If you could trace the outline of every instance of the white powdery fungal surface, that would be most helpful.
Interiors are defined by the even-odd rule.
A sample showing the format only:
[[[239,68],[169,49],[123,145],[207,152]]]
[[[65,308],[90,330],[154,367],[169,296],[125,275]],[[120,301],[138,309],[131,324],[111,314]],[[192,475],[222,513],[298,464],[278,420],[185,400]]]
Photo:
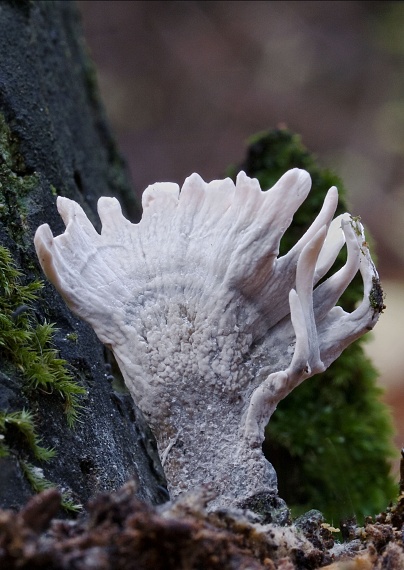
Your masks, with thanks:
[[[265,426],[279,401],[301,382],[329,366],[349,344],[373,327],[380,311],[378,275],[369,254],[361,224],[347,213],[331,221],[337,207],[337,188],[331,188],[316,219],[301,240],[283,257],[278,257],[280,240],[311,188],[310,174],[295,168],[285,174],[273,188],[262,193],[258,181],[239,173],[236,185],[229,179],[205,183],[196,173],[188,178],[181,189],[175,184],[159,183],[149,186],[143,194],[143,217],[138,225],[126,221],[116,198],[101,198],[97,204],[103,230],[98,234],[77,202],[58,197],[57,206],[67,228],[63,234],[54,238],[48,225],[42,225],[36,232],[35,245],[43,270],[75,313],[92,325],[100,340],[113,350],[131,394],[147,418],[154,433],[172,497],[208,482],[218,493],[214,506],[242,503],[247,498],[261,491],[276,491],[276,473],[261,451]],[[350,314],[335,304],[359,269],[364,283],[363,302]],[[346,265],[315,288],[316,283],[328,272],[345,242],[348,252]]]

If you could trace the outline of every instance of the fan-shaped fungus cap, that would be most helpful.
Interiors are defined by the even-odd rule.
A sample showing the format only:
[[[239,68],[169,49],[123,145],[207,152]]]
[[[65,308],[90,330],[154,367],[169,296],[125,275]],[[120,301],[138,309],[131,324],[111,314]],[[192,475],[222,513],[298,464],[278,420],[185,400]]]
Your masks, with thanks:
[[[229,179],[205,183],[196,173],[188,178],[180,191],[176,184],[158,183],[148,187],[143,196],[143,217],[138,225],[124,219],[117,199],[101,198],[97,204],[103,230],[98,234],[77,202],[58,197],[57,206],[67,228],[63,234],[54,238],[48,225],[41,225],[35,236],[35,248],[44,271],[74,312],[91,324],[101,341],[112,348],[133,398],[147,418],[156,437],[171,495],[208,483],[218,492],[215,504],[239,504],[248,497],[262,491],[276,491],[276,474],[261,452],[264,429],[278,402],[305,379],[327,368],[339,355],[343,349],[374,326],[380,309],[374,301],[379,281],[359,221],[345,213],[332,221],[338,199],[336,187],[329,190],[320,213],[305,234],[287,254],[278,258],[280,240],[311,188],[309,173],[295,168],[284,175],[272,189],[262,193],[258,181],[240,173],[235,184]],[[364,283],[363,302],[350,314],[335,304],[359,269]],[[348,250],[346,265],[316,287],[332,266],[345,242]]]

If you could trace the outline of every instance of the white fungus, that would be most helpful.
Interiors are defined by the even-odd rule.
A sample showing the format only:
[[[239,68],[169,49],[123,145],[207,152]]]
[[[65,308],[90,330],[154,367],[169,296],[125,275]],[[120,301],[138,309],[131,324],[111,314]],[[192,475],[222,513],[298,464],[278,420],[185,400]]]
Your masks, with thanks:
[[[172,497],[207,483],[218,493],[213,506],[237,504],[262,491],[277,492],[276,473],[261,451],[265,426],[280,400],[303,381],[328,367],[350,343],[375,326],[380,309],[378,275],[369,254],[360,222],[347,213],[332,220],[338,201],[337,188],[330,188],[320,213],[305,234],[287,254],[279,258],[279,244],[296,211],[308,195],[311,184],[309,173],[295,168],[286,173],[271,190],[262,193],[258,181],[240,173],[235,184],[229,179],[205,183],[196,173],[188,178],[181,189],[174,183],[157,183],[148,187],[143,195],[143,218],[135,225],[123,217],[117,199],[101,197],[97,206],[103,229],[99,235],[77,202],[59,197],[56,203],[67,229],[55,239],[48,225],[38,227],[34,243],[45,274],[62,295],[70,308],[93,327],[101,341],[112,349],[134,400],[147,418],[155,435]],[[359,269],[364,283],[364,299],[351,314],[335,304]],[[316,284],[328,273],[345,242],[348,250],[346,265],[315,288]]]

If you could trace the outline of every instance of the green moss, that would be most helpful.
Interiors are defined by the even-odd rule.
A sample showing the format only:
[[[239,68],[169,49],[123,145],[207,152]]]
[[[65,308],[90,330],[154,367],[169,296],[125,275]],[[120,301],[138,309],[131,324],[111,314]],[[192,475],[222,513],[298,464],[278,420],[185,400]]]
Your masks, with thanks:
[[[52,449],[45,448],[40,445],[40,439],[36,432],[36,429],[32,413],[26,410],[22,410],[15,412],[6,412],[0,411],[0,433],[3,437],[0,441],[0,456],[7,456],[9,452],[9,449],[6,443],[5,434],[9,428],[14,428],[18,430],[24,438],[29,447],[33,453],[35,458],[41,461],[48,461],[55,456],[55,451]]]
[[[39,176],[34,172],[29,172],[25,164],[22,156],[19,150],[19,141],[17,136],[10,129],[3,115],[0,112],[0,218],[12,238],[18,243],[22,244],[30,233],[27,224],[27,214],[28,208],[27,201],[29,193],[39,185]]]
[[[46,479],[42,469],[37,467],[30,463],[22,460],[20,463],[24,474],[34,491],[38,493],[51,488],[55,488],[55,484]],[[65,510],[72,513],[79,513],[82,509],[82,505],[74,501],[74,499],[66,492],[62,492],[61,506]]]
[[[19,142],[16,136],[11,131],[6,122],[4,116],[0,114],[0,151],[1,163],[6,166],[11,170],[15,172],[24,172],[25,168],[24,160],[19,152]]]
[[[277,470],[280,494],[292,508],[294,515],[313,507],[322,510],[329,520],[338,522],[340,518],[354,514],[358,516],[379,512],[395,495],[395,485],[389,473],[389,460],[394,452],[391,442],[392,424],[388,409],[380,400],[381,391],[376,385],[377,373],[363,352],[364,337],[346,349],[339,359],[323,373],[305,382],[280,403],[267,429],[264,451]],[[234,178],[239,170],[259,179],[262,188],[269,188],[290,168],[297,167],[306,169],[312,177],[312,190],[304,203],[296,213],[292,224],[282,240],[280,255],[286,253],[305,232],[320,209],[327,191],[333,185],[338,187],[340,198],[337,214],[347,211],[344,188],[341,180],[330,170],[322,169],[303,145],[299,136],[286,129],[280,129],[257,135],[251,140],[246,161],[238,168],[231,167],[230,174]],[[363,294],[362,281],[358,275],[340,300],[340,305],[351,312]],[[380,313],[383,309],[383,294],[378,281],[372,289],[370,300],[372,307]],[[346,253],[342,251],[331,271],[335,272],[345,261]]]
[[[78,341],[78,334],[76,333],[70,333],[66,335],[67,340],[69,340],[71,342],[77,343]]]
[[[80,409],[80,396],[86,394],[86,390],[75,382],[67,367],[67,362],[59,357],[58,352],[52,345],[54,326],[48,323],[39,324],[36,320],[32,303],[36,300],[42,285],[39,281],[22,284],[22,274],[16,267],[9,251],[0,245],[0,358],[7,363],[21,376],[23,391],[29,396],[33,396],[38,388],[44,393],[57,393],[64,400],[64,408],[68,425],[72,428]],[[48,461],[55,455],[55,451],[41,446],[32,411],[25,409],[11,412],[0,410],[0,456],[6,456],[11,450],[7,441],[9,435],[14,432],[20,434],[34,458],[40,461]],[[27,473],[32,471],[25,469],[22,450],[11,449],[19,461],[30,482],[34,481],[33,475],[28,477]],[[72,511],[73,505],[66,498],[65,508]],[[34,491],[41,488],[37,485],[33,485]],[[44,480],[50,486],[54,486],[49,482]]]
[[[10,252],[5,247],[0,247],[0,352],[3,357],[14,364],[23,376],[24,380],[24,389],[29,392],[39,388],[45,391],[60,394],[64,401],[67,419],[69,426],[73,425],[80,408],[79,399],[80,395],[86,394],[86,390],[75,382],[67,368],[67,362],[58,357],[58,352],[52,345],[54,326],[46,322],[42,324],[37,323],[33,315],[32,302],[37,298],[37,294],[43,285],[37,280],[26,285],[21,284],[21,272],[14,266]]]

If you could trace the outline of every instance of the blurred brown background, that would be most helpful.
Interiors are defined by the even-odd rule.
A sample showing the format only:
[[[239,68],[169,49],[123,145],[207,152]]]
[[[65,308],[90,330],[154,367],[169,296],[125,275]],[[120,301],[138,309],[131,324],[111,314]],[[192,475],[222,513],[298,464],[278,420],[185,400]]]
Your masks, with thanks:
[[[156,181],[174,181],[181,184],[186,176],[195,171],[207,180],[220,177],[228,165],[243,160],[246,139],[254,133],[283,124],[301,134],[304,144],[318,155],[320,163],[337,171],[345,181],[353,214],[359,214],[375,239],[380,272],[386,293],[387,311],[381,318],[368,349],[381,373],[381,384],[386,387],[386,399],[394,408],[397,430],[396,445],[404,445],[404,216],[404,3],[383,1],[270,1],[88,1],[79,1],[87,43],[98,70],[98,78],[105,106],[122,151],[129,165],[135,190],[140,195],[147,185]]]

